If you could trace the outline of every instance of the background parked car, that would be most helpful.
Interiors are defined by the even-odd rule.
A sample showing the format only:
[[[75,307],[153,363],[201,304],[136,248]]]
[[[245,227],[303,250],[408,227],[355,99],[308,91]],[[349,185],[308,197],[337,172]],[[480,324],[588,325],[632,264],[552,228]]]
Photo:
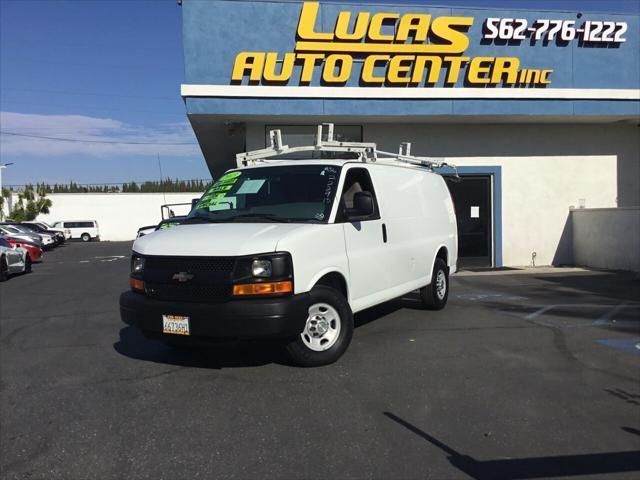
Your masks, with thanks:
[[[42,237],[39,235],[31,233],[25,233],[11,225],[4,224],[0,224],[0,235],[9,236],[37,244],[38,246],[42,247]]]
[[[82,220],[78,221],[58,221],[53,223],[53,229],[62,229],[65,233],[68,239],[80,239],[84,242],[88,242],[92,240],[99,240],[99,229],[98,222],[94,220]]]
[[[3,237],[10,245],[12,247],[25,249],[31,260],[31,262],[38,262],[42,260],[43,250],[37,245],[35,243],[29,242],[12,237]]]
[[[21,248],[13,248],[4,237],[0,237],[0,282],[7,280],[10,275],[20,273],[31,273],[31,260],[26,250]]]
[[[6,226],[18,230],[21,234],[30,235],[34,235],[39,236],[42,242],[42,248],[46,250],[57,246],[58,242],[55,236],[51,234],[35,232],[35,231],[19,223],[15,222],[6,222]]]
[[[38,234],[46,234],[53,235],[59,245],[65,242],[65,236],[63,231],[49,228],[45,224],[38,222],[21,222],[21,226],[22,225]]]
[[[152,233],[157,230],[157,225],[150,225],[152,226],[148,226],[140,227],[137,232],[136,238],[138,238],[149,234]]]
[[[138,238],[152,233],[157,230],[162,229],[166,229],[171,228],[180,224],[188,217],[185,216],[176,216],[162,220],[159,224],[155,225],[148,226],[142,227],[138,229],[136,238]]]

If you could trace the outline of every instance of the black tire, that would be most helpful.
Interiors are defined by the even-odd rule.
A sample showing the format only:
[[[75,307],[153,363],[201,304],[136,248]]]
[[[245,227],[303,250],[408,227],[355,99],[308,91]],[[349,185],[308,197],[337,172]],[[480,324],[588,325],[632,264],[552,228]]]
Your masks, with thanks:
[[[9,275],[8,274],[8,265],[5,256],[1,256],[3,257],[0,257],[0,282],[3,282],[7,280]]]
[[[27,254],[25,260],[25,274],[31,273],[32,271],[32,262],[31,258],[29,254]]]
[[[81,239],[83,242],[87,242],[91,241],[91,237],[88,233],[84,233],[81,235]]]
[[[332,345],[325,350],[320,351],[312,349],[308,344],[312,339],[308,336],[307,326],[305,322],[305,330],[287,345],[286,349],[292,361],[297,365],[305,367],[313,367],[331,364],[338,360],[344,353],[350,344],[353,333],[353,314],[347,300],[339,291],[327,286],[315,286],[309,294],[310,298],[309,309],[317,310],[320,317],[313,315],[313,321],[324,321],[330,330],[338,330],[334,339],[326,341]],[[323,305],[327,305],[338,314],[338,319],[332,318],[330,311]],[[317,328],[312,323],[312,318],[308,316],[309,328]],[[318,337],[312,341],[321,342],[327,338]],[[323,310],[329,313],[327,318],[322,315]],[[302,338],[306,334],[307,342]],[[339,330],[335,326],[339,324]]]
[[[430,286],[428,285],[420,289],[420,295],[424,308],[431,310],[440,310],[444,308],[447,302],[450,288],[449,279],[449,270],[444,260],[440,258],[436,258],[434,265]],[[438,278],[440,276],[441,280],[444,279],[444,296],[438,289]]]

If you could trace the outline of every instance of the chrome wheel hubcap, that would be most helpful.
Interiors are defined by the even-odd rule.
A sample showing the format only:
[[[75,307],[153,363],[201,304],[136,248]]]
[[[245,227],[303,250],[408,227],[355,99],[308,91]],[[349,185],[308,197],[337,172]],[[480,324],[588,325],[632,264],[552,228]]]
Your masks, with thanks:
[[[439,300],[443,300],[445,296],[447,287],[446,282],[446,276],[444,271],[440,270],[437,275],[436,280],[436,293]]]
[[[337,310],[330,305],[325,303],[318,303],[309,306],[308,317],[303,331],[301,334],[301,339],[308,348],[314,351],[324,351],[332,347],[338,339],[341,328],[341,321]]]

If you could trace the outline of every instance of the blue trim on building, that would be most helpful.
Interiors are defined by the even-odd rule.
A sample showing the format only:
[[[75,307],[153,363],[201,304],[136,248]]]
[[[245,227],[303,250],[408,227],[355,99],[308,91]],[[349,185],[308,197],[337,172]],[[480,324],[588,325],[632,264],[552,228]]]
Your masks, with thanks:
[[[576,12],[504,9],[485,9],[438,7],[417,4],[385,6],[380,3],[321,3],[318,29],[331,32],[339,11],[362,11],[377,12],[391,9],[399,13],[428,13],[436,17],[449,15],[474,17],[474,23],[467,33],[470,43],[464,57],[518,57],[522,68],[553,69],[550,88],[601,89],[640,89],[640,57],[637,53],[640,42],[640,16],[631,14],[585,13],[579,17]],[[186,84],[230,85],[235,56],[242,51],[276,52],[280,57],[295,50],[296,32],[302,2],[236,1],[214,0],[206,2],[183,0],[183,34]],[[260,115],[393,116],[488,115],[529,115],[535,118],[546,116],[578,117],[586,115],[635,116],[640,114],[640,101],[582,100],[442,100],[308,99],[208,98],[187,98],[187,111],[191,114],[230,115]],[[587,21],[627,21],[626,43],[582,45],[577,39],[569,42],[525,40],[507,44],[482,41],[482,22],[488,16],[526,19],[531,26],[537,19],[552,19],[575,21],[578,26]],[[354,70],[346,85],[358,86],[363,58],[356,57]],[[297,85],[302,65],[296,64],[290,85]],[[310,81],[312,86],[320,85],[320,65]],[[464,88],[464,74],[460,76],[454,88]],[[435,86],[443,87],[444,77],[443,72]],[[384,75],[384,67],[379,65],[375,73]]]
[[[583,100],[578,101],[558,100],[472,100],[421,99],[401,100],[379,99],[334,99],[328,100],[316,99],[232,98],[186,98],[186,107],[189,114],[237,115],[312,116],[342,116],[409,117],[453,115],[462,119],[466,116],[488,115],[497,116],[528,116],[535,120],[550,116],[579,116],[596,115],[619,116],[624,118],[628,116],[640,116],[640,102],[632,100],[603,101]]]
[[[493,180],[493,196],[492,200],[493,206],[493,241],[494,253],[493,266],[498,268],[503,266],[502,235],[502,178],[500,166],[461,166],[457,168],[458,173],[462,175],[469,175],[474,174],[491,175]],[[438,171],[444,174],[455,174],[454,170],[450,168],[443,168]]]

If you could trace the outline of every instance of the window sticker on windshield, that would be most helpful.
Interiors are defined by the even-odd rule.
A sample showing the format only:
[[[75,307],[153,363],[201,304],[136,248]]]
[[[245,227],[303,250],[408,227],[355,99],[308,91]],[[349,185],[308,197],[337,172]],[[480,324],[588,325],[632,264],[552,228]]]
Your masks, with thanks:
[[[266,179],[257,179],[255,180],[245,180],[235,194],[253,194],[257,193],[264,184]]]
[[[217,180],[214,185],[216,185],[226,183],[235,183],[235,182],[240,175],[242,175],[242,172],[238,171],[233,171],[235,172],[230,172],[226,174]]]
[[[200,200],[196,208],[201,209],[211,209],[211,207],[216,207],[227,194],[232,189],[239,179],[242,174],[240,171],[234,171],[226,174],[218,179],[208,190]]]
[[[173,228],[181,224],[178,222],[170,222],[168,223],[163,224],[158,228],[163,229],[168,229]]]
[[[324,197],[324,203],[329,205],[332,201],[333,193],[334,188],[336,184],[336,176],[337,170],[333,167],[326,167],[322,170],[321,175],[327,177],[327,183],[325,188]]]

